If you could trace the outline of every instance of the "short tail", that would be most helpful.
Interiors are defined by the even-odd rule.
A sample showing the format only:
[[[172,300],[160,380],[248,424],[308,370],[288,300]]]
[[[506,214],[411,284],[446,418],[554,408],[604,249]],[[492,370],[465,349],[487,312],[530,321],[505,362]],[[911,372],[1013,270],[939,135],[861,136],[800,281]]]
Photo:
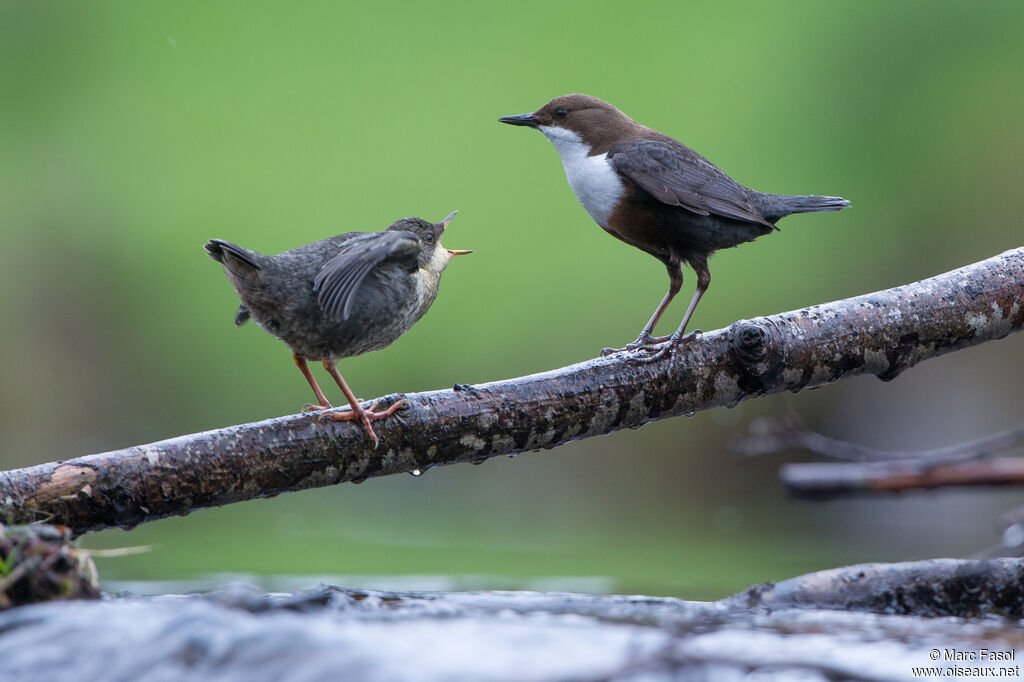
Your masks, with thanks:
[[[227,241],[216,239],[211,239],[203,246],[210,257],[236,271],[242,269],[260,270],[262,268],[257,261],[259,254],[248,250]]]
[[[850,205],[849,201],[840,197],[811,195],[800,196],[769,194],[762,194],[760,198],[760,206],[762,214],[772,222],[788,215],[798,213],[839,211]]]

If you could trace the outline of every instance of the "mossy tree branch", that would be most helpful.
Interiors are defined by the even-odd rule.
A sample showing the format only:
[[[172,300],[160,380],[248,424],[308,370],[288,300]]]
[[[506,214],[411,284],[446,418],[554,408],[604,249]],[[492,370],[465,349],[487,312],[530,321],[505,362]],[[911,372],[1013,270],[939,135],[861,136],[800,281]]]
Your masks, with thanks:
[[[632,362],[630,354],[622,353],[534,375],[473,386],[456,385],[453,389],[385,397],[382,406],[404,397],[410,405],[376,425],[382,443],[376,451],[358,423],[329,421],[321,414],[300,414],[194,434],[140,446],[0,473],[0,517],[14,523],[48,518],[80,533],[111,527],[129,528],[143,522],[253,498],[379,476],[557,446],[572,441],[769,394],[815,387],[850,376],[870,373],[888,381],[923,360],[1006,336],[1024,327],[1024,247],[941,275],[889,290],[738,323],[700,336],[671,358],[650,364]]]

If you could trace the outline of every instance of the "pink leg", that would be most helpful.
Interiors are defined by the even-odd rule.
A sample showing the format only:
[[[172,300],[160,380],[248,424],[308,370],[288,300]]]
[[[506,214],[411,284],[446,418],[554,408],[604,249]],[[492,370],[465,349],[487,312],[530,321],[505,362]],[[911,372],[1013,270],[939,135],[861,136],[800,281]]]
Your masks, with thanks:
[[[334,379],[348,400],[351,408],[350,412],[333,412],[329,415],[332,421],[342,421],[361,420],[368,434],[374,443],[374,449],[378,446],[379,440],[371,425],[371,420],[379,419],[389,416],[409,402],[402,400],[396,402],[385,410],[380,412],[372,411],[376,405],[376,400],[366,410],[362,407],[333,362],[325,357],[322,362],[325,368]]]
[[[331,405],[318,385],[309,368],[305,359],[293,353],[293,357],[294,361],[312,388],[319,404],[315,406],[308,404],[303,409],[323,410],[331,408]]]

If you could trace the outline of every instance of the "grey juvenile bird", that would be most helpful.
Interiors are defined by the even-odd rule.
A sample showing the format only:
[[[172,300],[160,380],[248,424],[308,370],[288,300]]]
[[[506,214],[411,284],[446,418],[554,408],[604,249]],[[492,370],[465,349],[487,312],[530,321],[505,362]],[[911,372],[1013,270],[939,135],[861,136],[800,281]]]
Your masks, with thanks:
[[[333,421],[361,420],[376,448],[378,441],[370,422],[391,414],[404,404],[400,400],[382,412],[373,412],[376,401],[367,408],[362,407],[335,366],[337,360],[386,347],[403,335],[427,312],[437,295],[440,277],[452,257],[473,252],[443,248],[440,243],[442,234],[457,212],[453,212],[438,224],[415,218],[403,218],[379,233],[350,232],[269,256],[214,238],[204,246],[209,256],[220,263],[242,302],[234,321],[238,327],[250,318],[291,348],[294,360],[313,390],[319,404],[311,409],[327,409],[331,407],[306,364],[308,360],[320,360],[348,399],[352,411],[329,413]]]
[[[654,256],[666,265],[670,281],[669,290],[636,340],[622,349],[603,349],[602,355],[623,350],[647,349],[656,351],[646,359],[654,360],[677,346],[698,303],[710,284],[708,257],[718,249],[736,246],[775,230],[775,222],[792,213],[839,211],[850,203],[841,197],[767,194],[744,187],[687,146],[670,137],[633,121],[612,105],[589,95],[569,94],[551,100],[534,113],[502,117],[500,122],[539,129],[553,143],[561,158],[571,189],[592,218],[611,235]],[[678,330],[669,337],[653,338],[651,334],[661,315],[682,286],[681,263],[687,262],[697,274],[697,288]]]

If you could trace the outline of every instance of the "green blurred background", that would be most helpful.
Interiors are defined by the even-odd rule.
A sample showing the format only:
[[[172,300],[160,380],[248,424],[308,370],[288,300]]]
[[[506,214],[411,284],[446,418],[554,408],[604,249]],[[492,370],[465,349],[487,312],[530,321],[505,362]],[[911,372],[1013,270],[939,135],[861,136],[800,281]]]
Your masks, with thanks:
[[[407,214],[436,220],[459,208],[445,245],[478,250],[449,268],[432,311],[393,347],[341,363],[357,394],[368,397],[505,378],[573,363],[633,338],[667,287],[662,265],[602,233],[574,200],[553,147],[539,133],[499,125],[498,116],[532,111],[553,96],[577,90],[607,99],[638,120],[678,137],[746,185],[772,192],[841,194],[855,205],[842,213],[785,219],[781,232],[713,259],[714,282],[694,320],[703,329],[913,281],[1020,246],[1024,167],[1024,4],[1019,2],[557,3],[378,3],[32,2],[0,3],[0,468],[19,467],[292,412],[311,397],[285,346],[254,326],[232,327],[236,295],[200,246],[214,236],[272,253],[348,230],[376,230]],[[729,454],[724,441],[785,402],[827,434],[885,448],[925,448],[971,438],[1016,424],[1021,419],[1021,337],[926,362],[891,384],[863,377],[805,394],[767,399],[516,458],[293,494],[86,537],[85,547],[156,544],[149,554],[98,561],[105,580],[228,579],[222,573],[293,577],[310,586],[321,576],[351,585],[534,587],[716,597],[761,581],[851,562],[963,555],[998,540],[992,519],[1020,495],[978,490],[813,505],[784,499],[775,472],[795,452],[751,462]],[[674,329],[693,290],[690,272],[663,328]]]

